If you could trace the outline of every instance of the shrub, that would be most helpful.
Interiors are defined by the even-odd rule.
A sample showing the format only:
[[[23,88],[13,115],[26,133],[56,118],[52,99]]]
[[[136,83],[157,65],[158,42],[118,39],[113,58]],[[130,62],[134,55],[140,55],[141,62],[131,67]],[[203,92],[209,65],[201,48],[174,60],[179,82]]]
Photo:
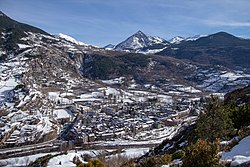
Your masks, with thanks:
[[[219,158],[218,153],[220,149],[219,141],[212,142],[208,142],[204,140],[198,140],[196,144],[189,147],[187,149],[186,155],[183,161],[183,167],[216,167],[220,165],[219,162]]]
[[[250,104],[244,104],[240,106],[236,106],[236,104],[230,104],[229,106],[228,104],[228,109],[230,112],[230,117],[233,123],[234,128],[239,129],[245,126],[246,126],[250,125]]]
[[[163,154],[165,155],[160,156],[158,162],[158,164],[164,165],[169,164],[172,160],[172,156],[168,154]]]
[[[156,156],[152,156],[150,157],[144,158],[142,162],[140,164],[141,167],[155,167],[157,164],[157,160]]]
[[[116,156],[117,155],[113,156],[106,161],[106,165],[109,167],[117,167],[127,164],[126,166],[128,166],[129,162],[131,161],[129,157],[125,155],[124,156],[122,155],[118,155]]]
[[[76,166],[79,167],[86,167],[86,165],[82,163],[80,163]]]
[[[89,165],[85,167],[105,167],[104,163],[103,163],[99,160],[92,160],[86,165]]]
[[[78,156],[74,156],[73,159],[73,163],[77,165],[80,164],[81,164],[81,162]]]
[[[172,159],[181,159],[185,156],[185,152],[181,150],[178,151],[177,151],[172,155]]]
[[[82,157],[82,159],[87,162],[91,160],[92,157],[88,154],[84,154],[80,156]]]
[[[121,165],[120,167],[135,167],[136,165],[136,163],[132,160],[128,161],[130,162],[126,162],[126,163]]]
[[[240,139],[242,139],[250,135],[250,128],[248,127],[243,127],[239,130],[238,134]]]
[[[163,154],[165,155],[158,156],[154,156],[148,157],[143,159],[141,163],[138,165],[141,167],[157,167],[163,165],[169,164],[172,160],[172,156],[168,154]]]

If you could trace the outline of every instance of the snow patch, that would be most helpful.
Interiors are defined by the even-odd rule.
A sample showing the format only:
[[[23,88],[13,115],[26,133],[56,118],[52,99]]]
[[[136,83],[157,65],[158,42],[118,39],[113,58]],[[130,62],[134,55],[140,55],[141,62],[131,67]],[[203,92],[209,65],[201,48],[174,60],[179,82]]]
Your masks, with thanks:
[[[54,114],[57,118],[58,119],[68,118],[72,119],[73,117],[73,116],[72,112],[66,109],[57,109],[59,110],[54,110],[53,112],[53,116]]]
[[[222,155],[222,160],[232,161],[231,167],[232,165],[235,166],[241,164],[245,162],[250,161],[250,146],[249,148],[250,140],[250,136],[248,136],[240,141],[238,145],[234,146],[229,152],[224,152]]]
[[[78,41],[72,37],[61,33],[59,33],[59,37],[64,39],[70,42],[74,43],[78,45],[88,46],[88,45],[82,42]]]
[[[22,44],[17,44],[20,50],[21,49],[30,48],[31,46],[30,45]]]
[[[168,41],[172,44],[178,44],[182,41],[186,39],[183,37],[177,36]]]
[[[81,162],[84,162],[81,157],[81,154],[77,153],[76,153],[71,152],[65,155],[62,155],[54,157],[55,158],[50,159],[47,166],[50,167],[56,167],[58,166],[63,167],[61,166],[70,167],[74,167],[77,165],[73,163],[73,159],[74,157],[78,157]]]
[[[242,156],[238,155],[240,156],[234,156],[230,165],[232,167],[233,167],[237,166],[246,162],[249,162],[250,160],[250,156],[246,157],[247,156]]]

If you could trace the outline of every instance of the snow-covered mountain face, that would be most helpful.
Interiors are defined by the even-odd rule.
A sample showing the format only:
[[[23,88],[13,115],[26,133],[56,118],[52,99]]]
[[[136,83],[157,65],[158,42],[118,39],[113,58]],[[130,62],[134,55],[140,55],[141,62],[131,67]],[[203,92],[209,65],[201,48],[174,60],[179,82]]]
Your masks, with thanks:
[[[141,31],[139,31],[134,34],[122,42],[116,45],[108,45],[104,47],[105,49],[110,50],[116,50],[121,51],[134,52],[148,54],[154,54],[160,52],[165,49],[172,46],[173,45],[179,44],[186,41],[194,41],[202,37],[201,35],[197,35],[192,37],[187,37],[187,38],[179,36],[175,37],[168,41],[160,37],[156,36],[149,36],[145,34]]]
[[[182,41],[186,39],[185,37],[177,36],[173,38],[168,41],[172,44],[178,44]]]
[[[187,38],[179,36],[177,36],[169,40],[170,43],[173,44],[180,44],[182,42],[189,41],[193,41],[197,40],[202,37],[205,37],[205,35],[194,35],[196,36],[187,37]]]
[[[169,43],[165,40],[159,37],[148,36],[142,32],[140,31],[138,31],[138,32],[134,34],[128,38],[124,41],[115,46],[115,50],[123,50],[139,52],[143,50],[143,48],[153,47],[154,45],[158,45],[167,46]]]
[[[47,33],[39,29],[25,24],[19,23],[0,13],[0,56],[1,60],[0,65],[0,110],[6,112],[0,114],[0,140],[5,147],[15,144],[20,145],[30,144],[40,142],[57,138],[59,132],[58,129],[61,125],[56,121],[61,118],[70,116],[67,110],[58,115],[50,106],[59,103],[71,102],[58,94],[61,90],[65,89],[70,90],[66,87],[89,82],[82,78],[78,70],[81,65],[81,56],[90,50],[95,50],[93,46],[86,45],[66,35],[54,36]],[[45,90],[50,87],[55,87],[49,91]],[[2,140],[6,135],[10,136],[4,140]]]
[[[102,48],[109,50],[113,50],[115,47],[115,45],[111,44],[109,44],[105,46]]]
[[[0,109],[5,111],[5,119],[1,114],[0,121],[1,125],[0,132],[0,139],[14,129],[13,135],[10,136],[4,143],[4,145],[8,146],[14,143],[19,144],[35,143],[57,137],[58,132],[58,128],[60,125],[56,122],[57,118],[62,116],[55,116],[55,111],[52,110],[51,105],[55,103],[55,99],[66,102],[64,98],[58,97],[57,90],[72,84],[73,82],[82,83],[87,81],[80,78],[77,69],[81,67],[81,62],[76,57],[83,54],[89,49],[93,49],[93,47],[85,45],[65,35],[59,37],[50,35],[39,31],[33,32],[31,28],[27,31],[19,32],[20,36],[11,36],[20,30],[13,29],[5,33],[5,29],[1,29],[4,33],[0,34],[0,37],[5,45],[0,47],[0,57],[3,59],[0,63]],[[46,87],[50,87],[56,80],[57,83],[62,82],[60,87],[54,85],[54,91],[45,91]],[[12,46],[12,48],[4,46],[8,45]],[[6,39],[13,42],[9,43]],[[69,115],[63,115],[67,117]]]
[[[134,34],[128,38],[124,41],[118,44],[115,48],[117,50],[134,50],[148,46],[150,42],[148,38],[143,32],[139,31],[138,32]]]
[[[160,37],[156,36],[148,36],[149,42],[150,40],[150,45],[159,44],[164,44],[168,42],[164,39]]]
[[[80,41],[78,41],[72,37],[61,33],[59,33],[59,37],[68,41],[74,43],[78,45],[88,46],[88,45]]]
[[[196,35],[194,36],[188,37],[184,40],[187,41],[195,41],[202,37],[206,37],[208,35]]]

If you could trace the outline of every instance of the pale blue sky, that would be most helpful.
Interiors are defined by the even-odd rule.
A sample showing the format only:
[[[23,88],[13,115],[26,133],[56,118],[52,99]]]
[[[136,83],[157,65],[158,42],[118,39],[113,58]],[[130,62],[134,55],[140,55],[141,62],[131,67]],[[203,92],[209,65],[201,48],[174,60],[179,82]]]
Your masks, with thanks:
[[[52,34],[64,33],[73,37],[83,42],[99,46],[103,46],[110,43],[117,44],[139,30],[149,35],[158,36],[168,39],[178,35],[186,37],[200,34],[204,35],[214,33],[220,31],[225,31],[238,36],[250,38],[250,0],[0,0],[0,10],[15,20],[36,26]]]

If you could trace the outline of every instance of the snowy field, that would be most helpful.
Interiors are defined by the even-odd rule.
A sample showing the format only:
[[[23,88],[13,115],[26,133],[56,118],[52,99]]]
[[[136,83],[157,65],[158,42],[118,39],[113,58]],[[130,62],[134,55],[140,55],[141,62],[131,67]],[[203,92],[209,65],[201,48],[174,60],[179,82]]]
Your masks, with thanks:
[[[0,160],[0,166],[11,167],[15,167],[26,166],[30,163],[35,161],[38,158],[45,156],[49,154],[53,155],[57,153],[55,152],[51,153],[44,153],[38,154],[27,156],[21,157],[11,158]]]
[[[236,166],[245,162],[250,161],[250,136],[248,136],[240,141],[238,145],[234,146],[230,152],[224,152],[222,155],[222,160],[232,161],[231,164],[231,166]]]
[[[70,167],[74,167],[77,166],[73,163],[73,159],[75,156],[79,157],[82,162],[83,162],[82,155],[87,154],[93,157],[94,157],[105,150],[103,150],[88,150],[84,151],[76,151],[78,152],[73,151],[69,151],[68,154],[64,155],[57,156],[49,160],[48,165],[48,167]],[[12,158],[7,159],[3,160],[0,160],[0,166],[13,167],[26,166],[30,163],[34,161],[38,158],[45,156],[49,154],[54,155],[60,153],[58,152],[51,152],[53,153],[49,153],[37,154],[28,156]],[[124,149],[124,152],[120,154],[123,155],[125,155],[130,158],[135,158],[140,156],[144,154],[148,151],[149,151],[149,148],[130,148],[128,149]],[[107,152],[111,152],[116,150],[106,150],[104,151]]]

